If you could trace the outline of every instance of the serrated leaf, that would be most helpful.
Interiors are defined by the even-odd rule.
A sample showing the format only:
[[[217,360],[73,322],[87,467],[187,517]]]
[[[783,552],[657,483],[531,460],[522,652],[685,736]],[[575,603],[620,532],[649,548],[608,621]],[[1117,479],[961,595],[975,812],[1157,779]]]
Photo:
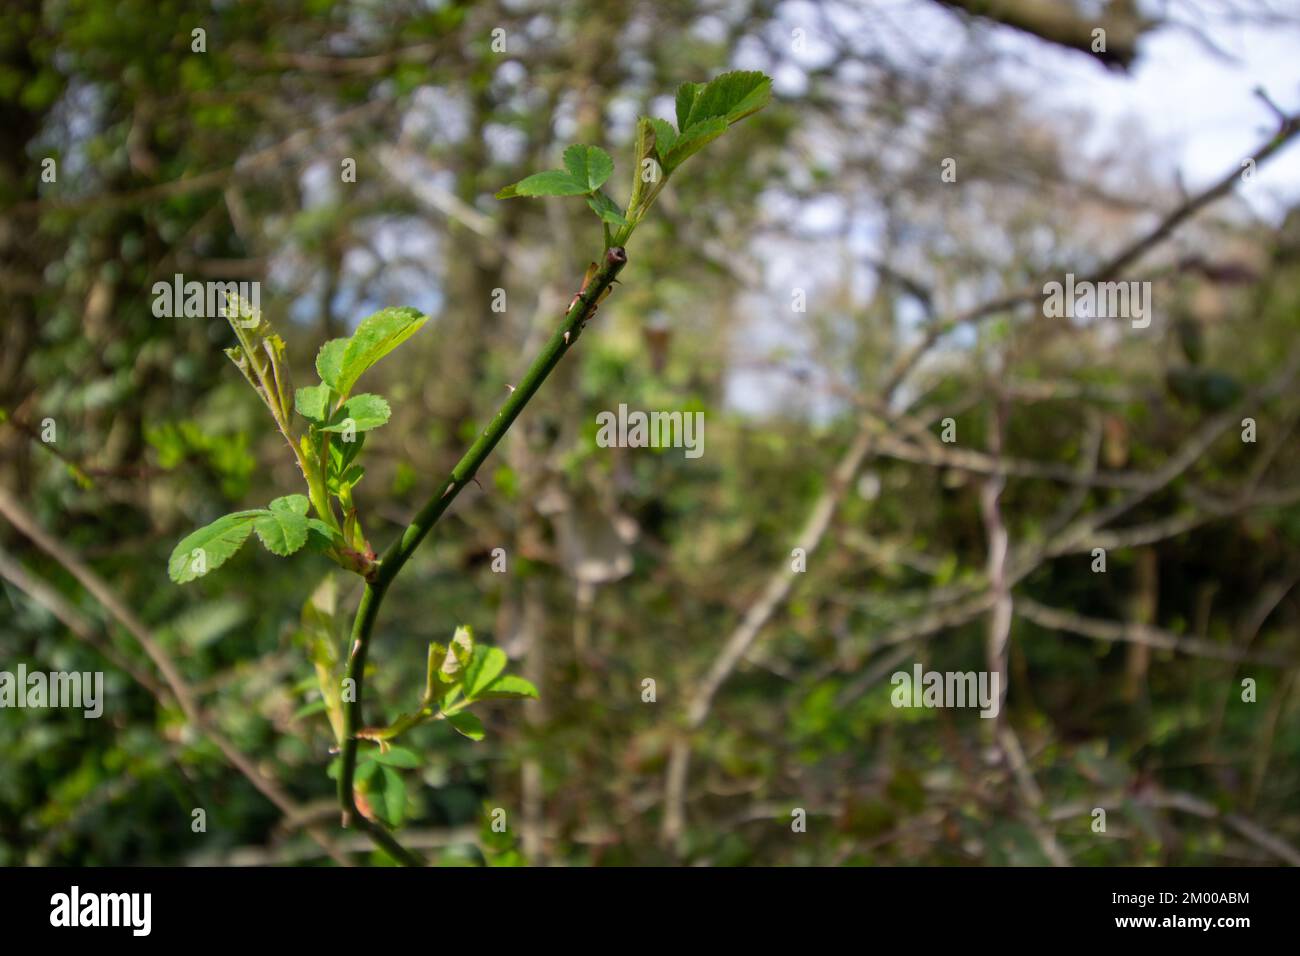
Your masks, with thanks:
[[[667,173],[675,170],[684,161],[704,146],[724,133],[728,127],[726,120],[720,116],[695,124],[678,138],[671,149],[665,154],[661,153]]]
[[[352,442],[335,441],[331,443],[329,452],[330,456],[330,466],[329,470],[331,477],[337,478],[348,469],[363,447],[366,437],[364,432],[359,432]]]
[[[318,375],[324,383],[338,390],[337,385],[342,370],[343,356],[349,340],[345,338],[338,338],[326,341],[317,354],[315,365]]]
[[[385,751],[379,751],[371,758],[377,763],[395,768],[410,769],[418,767],[420,763],[418,756],[412,751],[406,748],[394,746]]]
[[[653,147],[661,159],[666,156],[667,152],[672,148],[678,138],[678,133],[671,124],[660,118],[649,118],[649,123],[654,135],[654,142]],[[645,155],[641,155],[638,159],[644,159]]]
[[[723,118],[729,125],[763,108],[770,101],[771,93],[771,78],[758,71],[734,71],[719,75],[698,91],[691,106],[687,123],[683,126],[679,114],[679,128],[684,134],[690,127],[713,118]]]
[[[510,186],[504,188],[496,194],[496,198],[503,199],[522,197],[563,196],[581,195],[590,191],[584,181],[579,181],[566,171],[560,170],[548,170],[531,175]]]
[[[256,520],[269,513],[259,509],[239,512],[226,515],[190,534],[177,544],[169,559],[168,571],[171,579],[177,583],[187,583],[219,567],[239,550],[246,540]]]
[[[451,676],[444,670],[448,655],[448,649],[439,643],[430,642],[427,661],[427,673],[425,697],[426,702],[431,701],[437,692],[450,682]]]
[[[479,644],[473,650],[472,657],[466,666],[463,685],[466,698],[472,700],[505,670],[507,658],[504,652],[498,648]]]
[[[686,82],[678,88],[675,100],[675,112],[678,131],[685,131],[689,124],[691,112],[699,93],[703,89],[705,84]]]
[[[328,490],[335,495],[339,494],[345,489],[350,489],[356,486],[365,475],[365,467],[358,465],[353,465],[345,470],[341,476],[331,476],[328,482]]]
[[[472,740],[481,741],[485,736],[485,730],[479,718],[466,710],[445,716],[447,721],[457,732]]]
[[[457,627],[449,646],[449,653],[455,660],[461,668],[466,667],[472,658],[475,645],[473,631],[471,627],[467,625]]]
[[[295,408],[299,415],[313,423],[321,423],[327,418],[332,390],[327,384],[316,385],[297,388],[295,395]]]
[[[615,225],[627,225],[627,220],[612,198],[602,191],[587,198],[587,204],[603,221]]]
[[[358,434],[381,426],[387,422],[391,416],[391,409],[387,401],[377,395],[367,393],[350,397],[331,418],[331,423],[319,429],[323,432],[337,433],[347,431],[351,422],[351,428]]]
[[[347,396],[355,383],[362,374],[421,328],[428,318],[415,309],[407,307],[388,307],[363,320],[347,343],[341,358],[341,366],[333,386],[340,396]]]
[[[529,680],[513,675],[501,675],[477,695],[479,700],[501,698],[540,698],[536,687]]]
[[[614,164],[607,152],[600,147],[580,144],[573,144],[566,149],[563,156],[566,169],[575,182],[585,185],[584,192],[593,192],[601,187],[613,172]]]
[[[304,516],[286,508],[266,512],[254,522],[254,529],[260,541],[271,553],[281,556],[289,556],[303,547],[308,537],[308,521]]]
[[[315,518],[307,518],[308,532],[307,546],[313,551],[322,552],[336,544],[335,533],[325,522]]]
[[[271,501],[268,507],[272,511],[289,511],[301,516],[306,516],[310,506],[309,499],[303,494],[293,494],[286,496],[279,497]]]

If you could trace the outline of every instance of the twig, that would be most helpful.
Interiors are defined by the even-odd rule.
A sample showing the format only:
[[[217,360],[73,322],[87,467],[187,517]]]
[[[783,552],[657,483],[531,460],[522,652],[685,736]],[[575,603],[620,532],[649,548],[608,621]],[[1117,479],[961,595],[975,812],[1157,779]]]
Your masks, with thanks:
[[[1139,259],[1173,233],[1178,226],[1203,208],[1230,192],[1240,180],[1242,168],[1239,163],[1205,190],[1185,201],[1169,213],[1151,230],[1130,243],[1086,277],[1089,282],[1107,281]],[[1028,286],[1021,290],[978,305],[942,322],[932,324],[918,343],[895,362],[886,378],[886,391],[892,393],[934,344],[950,332],[964,324],[985,319],[1021,306],[1041,301],[1042,281]],[[1257,167],[1267,161],[1300,132],[1300,115],[1291,115],[1280,127],[1276,134],[1249,157]]]
[[[1154,626],[1134,622],[1110,621],[1089,617],[1044,605],[1021,595],[1016,602],[1017,613],[1045,628],[1066,631],[1098,640],[1139,644],[1155,648],[1171,650],[1189,655],[1232,661],[1252,661],[1279,666],[1297,666],[1297,660],[1282,654],[1244,650],[1236,646],[1188,636],[1181,636]]]
[[[690,734],[699,729],[706,719],[718,690],[748,651],[774,612],[785,600],[793,585],[796,573],[787,561],[768,579],[763,591],[725,643],[699,687],[692,693],[687,709],[685,729],[673,743],[665,780],[665,803],[660,835],[666,845],[675,845],[683,832],[685,821],[685,795],[691,749]],[[836,467],[829,485],[816,502],[796,540],[796,545],[810,555],[816,551],[846,490],[871,449],[873,442],[872,430],[864,426],[857,434]]]
[[[354,620],[346,676],[354,682],[355,694],[344,706],[344,735],[338,793],[344,826],[356,820],[369,836],[401,863],[414,866],[423,865],[423,861],[403,848],[384,828],[357,813],[354,786],[365,664],[374,626],[385,592],[412,554],[461,491],[466,486],[561,359],[576,342],[602,296],[611,288],[628,259],[623,247],[608,248],[604,261],[584,290],[570,303],[566,316],[479,438],[472,444],[439,488],[382,556],[375,574],[367,583]]]
[[[0,488],[0,512],[14,527],[62,566],[134,637],[158,669],[177,704],[189,722],[216,745],[231,765],[286,816],[293,816],[300,812],[299,807],[279,784],[262,773],[250,759],[212,725],[202,711],[192,690],[168,655],[149,630],[96,573],[71,551],[44,531],[5,489]],[[350,861],[337,850],[328,836],[313,826],[306,831],[339,865],[350,865]]]
[[[1021,795],[1030,808],[1029,825],[1044,854],[1053,865],[1059,867],[1070,867],[1071,862],[1059,844],[1053,831],[1044,823],[1039,815],[1043,802],[1043,796],[1028,765],[1018,738],[1009,724],[1004,725],[998,737],[1001,748],[1008,762]]]

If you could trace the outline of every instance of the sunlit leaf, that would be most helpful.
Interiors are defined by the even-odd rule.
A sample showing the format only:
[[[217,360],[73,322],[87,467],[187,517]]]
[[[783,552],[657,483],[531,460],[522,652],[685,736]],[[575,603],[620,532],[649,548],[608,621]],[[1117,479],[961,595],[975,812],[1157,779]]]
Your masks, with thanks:
[[[407,307],[388,307],[366,318],[347,342],[342,354],[336,381],[332,383],[339,396],[348,395],[358,378],[367,370],[420,329],[428,318],[415,309]],[[327,372],[330,370],[328,363],[333,361],[333,356],[327,356]]]
[[[564,153],[564,161],[566,169],[574,181],[585,186],[583,192],[593,192],[601,187],[613,172],[614,163],[606,151],[596,146],[576,144],[568,147]]]
[[[305,516],[286,507],[265,512],[255,520],[253,527],[259,539],[269,552],[281,556],[288,556],[302,548],[308,538],[308,523]]]
[[[577,180],[567,171],[557,170],[550,170],[533,174],[518,182],[501,190],[496,194],[496,198],[503,199],[522,197],[563,196],[581,195],[590,191],[585,182]]]
[[[692,126],[714,118],[721,118],[731,124],[763,108],[771,99],[771,78],[758,71],[735,71],[719,75],[698,91],[691,105],[687,122],[683,125],[680,113],[681,102],[679,93],[679,128],[683,134]]]
[[[377,395],[367,393],[350,397],[332,417],[329,425],[321,427],[320,431],[335,433],[351,430],[359,433],[380,427],[388,421],[391,415],[391,409],[386,400]]]
[[[472,740],[479,741],[485,738],[485,730],[480,719],[466,710],[446,716],[447,721],[457,732]]]
[[[326,342],[318,352],[315,365],[318,374],[322,381],[336,390],[341,372],[344,352],[349,340],[345,338],[336,338]]]
[[[507,663],[507,658],[504,652],[498,648],[479,644],[473,650],[472,656],[465,668],[465,675],[463,680],[464,692],[467,699],[473,699],[503,672]]]
[[[226,515],[188,535],[178,543],[170,556],[168,570],[170,578],[177,583],[187,583],[219,567],[238,551],[252,530],[255,521],[269,512],[261,510],[249,510]]]
[[[537,689],[529,680],[513,675],[501,675],[476,695],[478,699],[509,698],[530,698],[537,699],[539,695]]]
[[[327,416],[331,393],[331,388],[327,385],[323,384],[298,388],[295,394],[295,408],[298,413],[309,421],[316,423],[323,422]]]
[[[613,225],[627,225],[627,220],[615,202],[605,192],[601,191],[587,198],[588,205],[603,221]]]

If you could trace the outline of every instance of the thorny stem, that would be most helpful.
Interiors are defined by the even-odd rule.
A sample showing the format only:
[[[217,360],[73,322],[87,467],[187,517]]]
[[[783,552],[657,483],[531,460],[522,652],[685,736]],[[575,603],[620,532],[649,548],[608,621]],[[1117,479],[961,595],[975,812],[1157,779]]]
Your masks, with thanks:
[[[493,419],[465,453],[439,488],[382,556],[376,570],[368,578],[353,624],[346,675],[352,682],[352,698],[344,703],[344,724],[338,792],[344,827],[356,821],[376,843],[404,865],[419,866],[424,862],[402,846],[384,827],[358,814],[354,789],[366,658],[376,618],[389,585],[459,493],[467,485],[560,360],[576,342],[602,297],[610,290],[628,259],[621,245],[606,249],[601,266],[568,308],[564,321],[556,330]]]

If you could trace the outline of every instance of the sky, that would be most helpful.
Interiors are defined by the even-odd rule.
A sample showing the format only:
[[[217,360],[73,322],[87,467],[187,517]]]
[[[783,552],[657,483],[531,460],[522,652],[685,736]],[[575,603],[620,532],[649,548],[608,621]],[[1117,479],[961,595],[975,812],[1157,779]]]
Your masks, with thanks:
[[[1087,54],[1066,50],[1003,26],[980,27],[980,33],[1006,55],[998,83],[1021,90],[1042,109],[1089,113],[1095,121],[1080,147],[1087,156],[1111,153],[1135,127],[1143,130],[1143,153],[1157,163],[1156,178],[1173,183],[1180,176],[1187,192],[1196,192],[1222,177],[1267,140],[1277,128],[1277,117],[1253,91],[1260,86],[1283,111],[1300,112],[1300,24],[1287,27],[1238,23],[1207,10],[1196,23],[1213,42],[1213,48],[1184,26],[1172,25],[1148,32],[1139,45],[1139,55],[1130,72],[1111,71]],[[840,30],[896,52],[909,49],[920,55],[951,53],[972,40],[962,19],[929,0],[883,0],[867,5],[824,6]],[[1291,143],[1237,188],[1237,193],[1260,216],[1276,225],[1290,206],[1300,202],[1300,143]],[[741,413],[763,415],[788,405],[794,382],[753,369],[737,371],[728,384],[728,405]],[[804,50],[793,58],[798,65],[817,66],[829,59],[832,49],[821,40],[813,7],[797,0],[782,6],[782,30],[805,29]],[[787,315],[774,317],[755,304],[747,351],[756,355],[783,338]],[[770,284],[781,286],[786,273],[806,273],[814,264],[793,262],[779,253],[764,265]],[[800,70],[790,67],[777,70],[777,90],[797,96],[806,85]],[[1194,6],[1175,1],[1170,17],[1191,19]],[[811,400],[810,412],[819,417],[831,411],[835,403]],[[843,210],[806,210],[814,218],[835,219]],[[1291,4],[1300,19],[1300,0],[1282,0]]]
[[[1267,139],[1278,123],[1268,107],[1252,91],[1262,86],[1274,102],[1286,112],[1300,111],[1300,27],[1284,29],[1236,24],[1223,17],[1207,21],[1203,30],[1230,60],[1208,48],[1188,30],[1170,27],[1155,31],[1139,44],[1139,58],[1130,74],[1107,70],[1081,54],[1055,50],[1043,43],[1004,30],[998,41],[1028,58],[1036,75],[1021,74],[1021,81],[1032,85],[1045,74],[1056,79],[1038,95],[1052,103],[1087,108],[1100,120],[1095,135],[1112,143],[1128,122],[1135,120],[1160,148],[1157,153],[1178,167],[1189,190],[1196,191],[1219,177]],[[1256,178],[1238,193],[1260,214],[1275,219],[1288,204],[1300,200],[1300,147],[1293,144],[1258,171]]]

